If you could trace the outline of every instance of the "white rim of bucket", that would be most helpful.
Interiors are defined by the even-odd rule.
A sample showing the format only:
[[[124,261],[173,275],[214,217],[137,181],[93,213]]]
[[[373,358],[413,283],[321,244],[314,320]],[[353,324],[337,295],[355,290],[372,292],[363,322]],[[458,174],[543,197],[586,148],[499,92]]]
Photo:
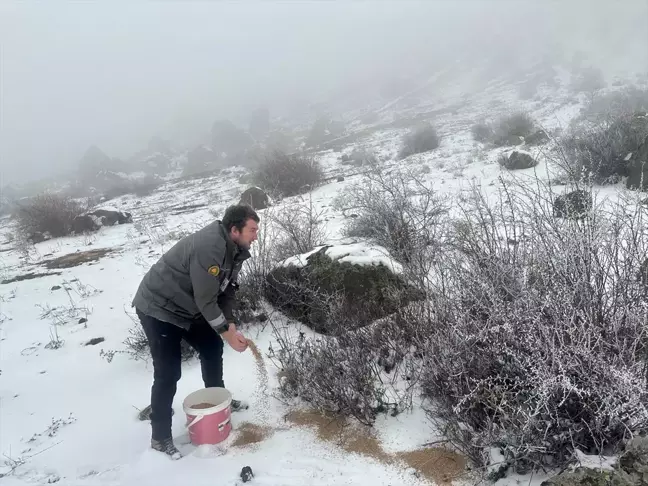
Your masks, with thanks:
[[[211,387],[195,391],[187,396],[183,402],[183,408],[186,414],[193,416],[201,416],[213,414],[220,412],[226,409],[231,405],[232,399],[232,394],[225,388],[215,387]],[[212,407],[198,409],[192,408],[192,406],[201,403],[209,403],[213,401],[215,394],[220,402]]]

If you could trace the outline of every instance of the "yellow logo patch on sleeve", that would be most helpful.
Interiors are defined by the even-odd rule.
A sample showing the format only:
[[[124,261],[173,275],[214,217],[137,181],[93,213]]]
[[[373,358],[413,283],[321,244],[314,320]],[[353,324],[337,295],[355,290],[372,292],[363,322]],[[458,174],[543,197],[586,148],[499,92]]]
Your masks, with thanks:
[[[218,266],[214,265],[214,266],[209,267],[208,272],[210,274],[213,276],[218,276],[220,272],[220,268]]]

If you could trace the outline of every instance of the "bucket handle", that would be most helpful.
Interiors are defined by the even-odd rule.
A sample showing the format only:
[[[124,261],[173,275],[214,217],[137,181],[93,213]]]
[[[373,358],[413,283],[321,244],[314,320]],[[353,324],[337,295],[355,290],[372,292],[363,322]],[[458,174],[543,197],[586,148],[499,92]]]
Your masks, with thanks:
[[[191,427],[197,423],[205,417],[207,415],[198,415],[194,417],[194,418],[190,423],[186,425],[187,429]],[[229,416],[226,420],[218,424],[218,428],[220,432],[230,421],[230,417]]]

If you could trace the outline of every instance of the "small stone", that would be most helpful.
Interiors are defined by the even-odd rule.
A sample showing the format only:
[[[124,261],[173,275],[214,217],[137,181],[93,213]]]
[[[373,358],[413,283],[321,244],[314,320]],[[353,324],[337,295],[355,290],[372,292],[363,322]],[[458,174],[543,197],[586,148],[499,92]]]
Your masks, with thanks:
[[[61,289],[62,287],[58,285],[56,285],[52,287],[51,290],[53,291]]]
[[[105,338],[103,337],[97,337],[99,338],[94,338],[85,343],[85,346],[94,345],[98,344],[105,341]]]
[[[87,318],[80,318],[78,322],[80,324],[86,323],[87,322]]]
[[[244,466],[241,471],[240,476],[243,482],[247,482],[251,480],[254,475],[252,471],[251,467],[247,466]]]
[[[337,182],[343,182],[345,180],[344,176],[338,176],[337,178]]]

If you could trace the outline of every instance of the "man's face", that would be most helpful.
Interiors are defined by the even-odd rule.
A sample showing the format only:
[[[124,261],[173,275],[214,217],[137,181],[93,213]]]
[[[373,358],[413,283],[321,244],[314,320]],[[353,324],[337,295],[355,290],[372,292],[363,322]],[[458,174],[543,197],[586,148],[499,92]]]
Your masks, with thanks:
[[[239,231],[237,227],[232,227],[231,232],[231,239],[240,247],[244,249],[249,250],[252,242],[256,240],[258,236],[258,224],[252,219],[248,219],[245,226]]]

